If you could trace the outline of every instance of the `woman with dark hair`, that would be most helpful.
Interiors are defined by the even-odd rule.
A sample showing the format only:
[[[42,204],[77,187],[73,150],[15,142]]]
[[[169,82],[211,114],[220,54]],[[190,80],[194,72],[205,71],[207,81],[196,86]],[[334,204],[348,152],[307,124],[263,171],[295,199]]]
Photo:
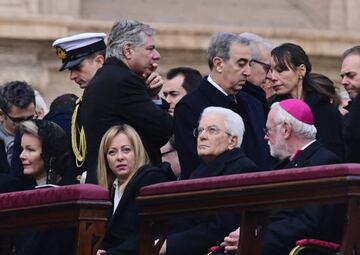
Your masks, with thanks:
[[[342,140],[342,118],[340,113],[336,106],[331,103],[333,99],[333,93],[317,82],[313,81],[310,76],[312,67],[308,57],[303,49],[298,45],[290,43],[286,43],[274,48],[271,52],[271,67],[273,87],[276,94],[268,99],[270,104],[279,101],[291,98],[302,99],[309,105],[313,113],[315,125],[317,129],[317,139],[330,150],[337,154],[342,160],[345,147]]]
[[[52,185],[58,185],[71,184],[64,181],[63,177],[68,169],[69,163],[69,150],[64,131],[56,124],[52,122],[44,120],[30,120],[20,124],[19,128],[21,136],[21,143],[22,150],[20,157],[24,170],[24,176],[31,177],[36,181],[35,188],[51,186]],[[56,255],[65,254],[74,254],[74,229],[57,229],[40,232],[29,231],[19,234],[15,239],[15,255],[48,254]],[[34,186],[31,187],[27,186],[22,189],[34,188]]]
[[[34,178],[37,185],[54,184],[56,185],[65,184],[63,180],[64,173],[68,170],[69,164],[69,150],[68,145],[66,142],[66,136],[62,128],[52,122],[44,120],[32,120],[23,122],[19,127],[20,133],[22,135],[21,142],[22,151],[20,157],[24,170],[24,175]]]

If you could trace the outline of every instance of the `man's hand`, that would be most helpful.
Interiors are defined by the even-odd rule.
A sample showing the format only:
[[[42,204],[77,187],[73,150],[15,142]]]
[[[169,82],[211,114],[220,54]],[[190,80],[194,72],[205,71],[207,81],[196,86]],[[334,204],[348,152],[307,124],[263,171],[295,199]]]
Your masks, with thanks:
[[[164,82],[161,76],[156,72],[157,66],[157,65],[155,62],[152,66],[152,68],[149,68],[145,73],[144,71],[143,77],[145,81],[148,91],[149,94],[152,99],[159,99],[158,93],[161,91],[162,87]]]
[[[235,251],[238,249],[238,242],[240,234],[240,228],[237,229],[229,234],[230,235],[224,238],[224,242],[221,243],[221,246],[224,247],[225,253],[227,253]]]

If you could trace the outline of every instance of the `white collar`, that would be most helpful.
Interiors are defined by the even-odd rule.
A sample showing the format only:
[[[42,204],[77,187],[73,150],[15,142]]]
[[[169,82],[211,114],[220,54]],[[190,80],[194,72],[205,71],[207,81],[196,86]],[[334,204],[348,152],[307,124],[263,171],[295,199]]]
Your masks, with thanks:
[[[212,76],[208,75],[207,79],[210,84],[211,84],[221,92],[227,96],[229,95],[224,91],[222,87],[215,82],[211,77]]]

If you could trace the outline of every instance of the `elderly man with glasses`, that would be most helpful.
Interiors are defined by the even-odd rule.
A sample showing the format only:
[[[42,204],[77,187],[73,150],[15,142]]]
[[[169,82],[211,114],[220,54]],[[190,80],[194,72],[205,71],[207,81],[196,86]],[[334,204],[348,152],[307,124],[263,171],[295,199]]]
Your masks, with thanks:
[[[246,129],[242,145],[246,155],[257,164],[257,166],[263,170],[271,168],[274,164],[274,160],[270,155],[269,150],[263,138],[263,134],[262,129],[265,125],[267,115],[261,102],[247,93],[241,91],[246,81],[251,74],[251,51],[249,41],[246,39],[234,34],[223,32],[213,33],[213,35],[210,40],[208,50],[208,63],[210,70],[210,74],[203,78],[200,85],[190,93],[183,97],[177,105],[175,109],[174,120],[175,127],[174,131],[175,137],[175,141],[179,157],[181,169],[181,179],[187,179],[200,163],[200,159],[196,151],[196,140],[192,135],[192,130],[197,126],[199,117],[202,111],[209,106],[214,106],[223,107],[231,110],[241,116],[244,122]]]
[[[197,153],[202,162],[194,171],[190,176],[190,179],[228,175],[254,171],[258,170],[254,162],[249,159],[240,147],[241,146],[245,129],[242,118],[236,113],[229,109],[218,107],[206,107],[202,113],[198,127],[193,132],[197,142]],[[196,255],[205,254],[210,246],[217,245],[228,232],[239,225],[238,216],[229,213],[213,216],[189,218],[179,220],[172,223],[169,229],[171,234],[167,238],[166,244],[162,248],[160,254],[175,255],[189,254]]]
[[[35,94],[30,85],[23,81],[12,81],[1,87],[0,92],[0,156],[0,161],[1,167],[0,171],[7,173],[9,172],[13,153],[13,146],[16,128],[22,122],[31,119],[36,118],[35,107]]]
[[[273,95],[273,90],[270,85],[271,85],[271,73],[270,71],[271,67],[270,62],[271,58],[272,42],[256,34],[245,32],[240,34],[240,37],[246,38],[250,42],[251,54],[251,59],[250,63],[251,69],[251,73],[242,89],[242,91],[247,93],[259,100],[262,104],[266,113],[269,111],[269,107],[266,98]]]
[[[269,113],[266,125],[264,138],[269,144],[271,155],[281,160],[280,164],[274,169],[280,169],[297,168],[322,165],[335,164],[340,162],[337,156],[322,145],[316,138],[317,129],[314,125],[314,121],[312,112],[309,106],[301,100],[297,99],[288,99],[273,104]],[[264,226],[261,231],[261,255],[283,255],[288,254],[297,240],[307,238],[318,239],[337,243],[341,241],[341,235],[345,217],[345,207],[341,204],[332,204],[328,205],[318,205],[289,209],[274,210],[270,216],[268,226]],[[227,254],[232,252],[238,248],[239,232],[239,228],[224,239],[222,244]]]

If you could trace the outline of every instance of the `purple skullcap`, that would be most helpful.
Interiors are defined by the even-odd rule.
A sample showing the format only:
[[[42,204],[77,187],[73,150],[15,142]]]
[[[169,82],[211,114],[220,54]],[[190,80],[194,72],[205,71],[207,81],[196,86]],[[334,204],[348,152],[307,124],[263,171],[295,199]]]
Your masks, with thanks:
[[[304,101],[297,99],[288,99],[280,102],[279,105],[287,112],[296,119],[302,122],[307,124],[312,125],[314,124],[313,120],[313,116],[312,112],[310,108]]]

